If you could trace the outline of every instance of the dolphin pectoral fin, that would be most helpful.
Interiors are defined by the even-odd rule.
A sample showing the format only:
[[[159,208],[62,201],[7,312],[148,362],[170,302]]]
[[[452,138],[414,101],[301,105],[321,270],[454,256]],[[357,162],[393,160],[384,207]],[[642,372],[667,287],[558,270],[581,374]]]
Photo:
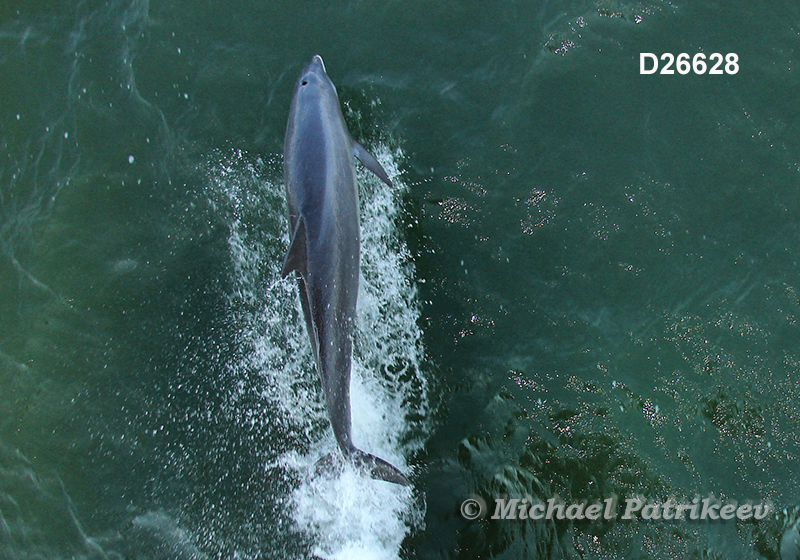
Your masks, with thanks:
[[[405,486],[410,486],[411,482],[401,471],[391,464],[380,458],[355,448],[351,453],[351,457],[355,465],[367,471],[371,478],[399,484]]]
[[[391,187],[393,186],[389,178],[387,173],[375,157],[370,154],[366,149],[357,142],[353,141],[354,155],[367,169],[371,171],[386,184]]]
[[[305,278],[305,270],[307,259],[307,242],[306,237],[305,222],[302,215],[298,218],[291,240],[290,247],[285,257],[282,272],[282,278],[288,276],[292,271],[297,270]]]

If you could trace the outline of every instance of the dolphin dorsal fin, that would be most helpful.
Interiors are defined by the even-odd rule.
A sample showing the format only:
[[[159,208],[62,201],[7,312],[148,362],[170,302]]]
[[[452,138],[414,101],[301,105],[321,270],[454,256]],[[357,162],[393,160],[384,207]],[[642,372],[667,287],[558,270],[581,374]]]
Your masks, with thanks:
[[[393,186],[386,172],[377,159],[373,156],[361,145],[357,142],[353,140],[354,155],[367,169],[371,171],[386,184],[391,187]]]
[[[306,278],[307,246],[305,222],[302,214],[296,222],[289,249],[285,257],[282,272],[282,278],[288,276],[292,271],[296,270],[302,277]]]

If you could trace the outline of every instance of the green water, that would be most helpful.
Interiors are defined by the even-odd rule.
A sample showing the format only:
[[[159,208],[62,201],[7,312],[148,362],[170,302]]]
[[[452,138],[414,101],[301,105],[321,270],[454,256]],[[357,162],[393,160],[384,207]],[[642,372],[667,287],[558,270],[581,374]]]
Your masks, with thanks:
[[[776,558],[784,513],[799,504],[798,420],[800,193],[799,5],[789,2],[546,2],[373,3],[155,2],[4,3],[0,11],[0,557],[14,558],[519,558]],[[388,192],[362,174],[365,265],[356,348],[355,436],[409,468],[415,487],[409,494],[346,472],[336,479],[308,479],[316,457],[332,443],[292,284],[278,279],[287,239],[282,180],[283,135],[294,79],[315,52],[321,54],[343,101],[350,131],[391,169],[399,188]],[[762,521],[588,522],[463,519],[458,506],[474,494],[490,503],[502,496],[598,501],[613,496],[690,501],[697,494],[733,501],[771,502],[777,514]],[[641,53],[737,53],[737,74],[640,75]]]

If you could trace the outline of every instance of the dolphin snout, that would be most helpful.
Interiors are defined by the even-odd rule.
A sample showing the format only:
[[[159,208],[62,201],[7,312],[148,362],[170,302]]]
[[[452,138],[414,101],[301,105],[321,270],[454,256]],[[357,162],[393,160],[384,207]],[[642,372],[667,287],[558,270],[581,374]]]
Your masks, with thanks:
[[[321,56],[317,54],[316,53],[312,59],[312,64],[319,64],[324,72],[326,72],[324,62]]]

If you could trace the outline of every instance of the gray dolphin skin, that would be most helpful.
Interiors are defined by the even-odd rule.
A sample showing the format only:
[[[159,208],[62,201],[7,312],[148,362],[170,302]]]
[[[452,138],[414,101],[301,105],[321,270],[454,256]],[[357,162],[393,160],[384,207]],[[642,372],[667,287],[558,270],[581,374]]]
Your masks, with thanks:
[[[327,74],[321,56],[315,55],[296,82],[285,136],[284,165],[291,239],[282,274],[286,278],[292,271],[297,271],[301,304],[318,371],[321,377],[328,413],[338,446],[345,458],[366,471],[374,478],[405,485],[411,484],[400,470],[389,463],[356,448],[351,439],[350,381],[353,335],[359,282],[360,238],[358,194],[355,176],[354,156],[390,187],[388,175],[376,159],[350,137],[343,118],[337,93]]]

